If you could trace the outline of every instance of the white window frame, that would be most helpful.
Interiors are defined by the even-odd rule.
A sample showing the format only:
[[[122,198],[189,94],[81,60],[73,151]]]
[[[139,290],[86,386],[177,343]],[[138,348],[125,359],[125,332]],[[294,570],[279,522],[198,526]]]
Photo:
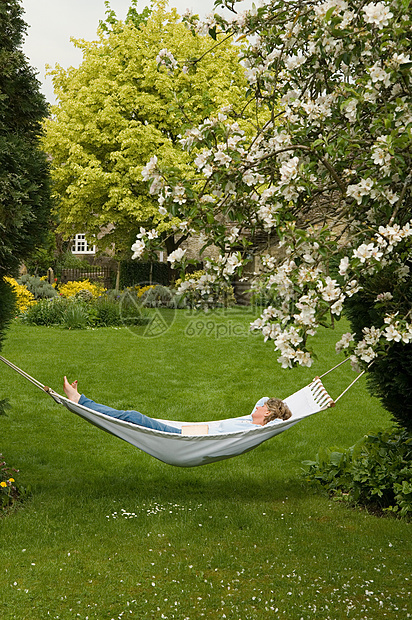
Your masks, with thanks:
[[[73,245],[70,251],[74,254],[96,254],[96,245],[90,246],[88,244],[84,233],[79,233],[75,235],[73,241]]]

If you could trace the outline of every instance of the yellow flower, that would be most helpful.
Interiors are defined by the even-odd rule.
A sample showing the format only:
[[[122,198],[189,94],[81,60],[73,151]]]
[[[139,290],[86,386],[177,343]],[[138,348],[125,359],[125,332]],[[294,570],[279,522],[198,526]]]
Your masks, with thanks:
[[[91,292],[94,297],[98,297],[103,294],[107,290],[99,284],[93,283],[87,279],[82,281],[70,281],[66,284],[61,284],[58,289],[61,296],[67,298],[73,297],[77,293],[82,290],[87,290]]]
[[[141,287],[137,287],[137,296],[138,298],[142,297],[145,292],[149,290],[154,288],[154,285],[146,285],[148,286]]]
[[[28,307],[35,305],[36,303],[34,295],[28,290],[26,286],[18,284],[14,278],[8,277],[3,277],[4,281],[11,285],[16,295],[17,307],[18,311],[22,313],[26,311]]]
[[[7,483],[3,481],[0,483],[0,486],[4,488],[5,487],[7,487]]]
[[[14,478],[10,478],[8,481],[9,483],[13,483],[15,481]]]

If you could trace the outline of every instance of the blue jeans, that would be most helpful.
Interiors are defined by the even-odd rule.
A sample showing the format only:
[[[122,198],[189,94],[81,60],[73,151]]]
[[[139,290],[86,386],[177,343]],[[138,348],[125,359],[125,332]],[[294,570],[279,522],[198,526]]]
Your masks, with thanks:
[[[165,424],[136,411],[129,411],[117,410],[101,404],[96,403],[86,397],[82,394],[79,400],[79,404],[98,412],[122,420],[141,426],[166,432],[181,434],[181,429]]]

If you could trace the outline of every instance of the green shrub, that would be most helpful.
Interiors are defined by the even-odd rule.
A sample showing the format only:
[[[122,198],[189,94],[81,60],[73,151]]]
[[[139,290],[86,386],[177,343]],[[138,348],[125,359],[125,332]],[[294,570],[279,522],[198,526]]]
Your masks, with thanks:
[[[92,306],[95,313],[95,326],[116,326],[121,324],[120,307],[118,302],[109,296],[104,296],[94,301],[93,306]]]
[[[74,295],[74,299],[79,301],[88,302],[92,301],[93,297],[93,292],[87,289],[81,289]]]
[[[56,297],[52,299],[43,299],[39,301],[22,315],[22,321],[28,324],[50,326],[60,325],[69,329],[84,329],[88,327],[117,326],[130,324],[143,325],[150,322],[150,318],[144,313],[136,298],[132,299],[130,293],[126,296],[103,295],[99,298],[85,301],[83,295],[76,295],[71,298]]]
[[[64,313],[68,304],[67,300],[57,297],[56,298],[39,300],[36,304],[28,308],[22,317],[22,322],[35,325],[43,325],[48,326],[62,324],[64,317]]]
[[[5,336],[5,332],[15,313],[17,306],[17,296],[12,286],[1,277],[0,278],[0,301],[1,299],[0,308],[0,350]],[[0,415],[5,414],[5,411],[8,407],[8,400],[6,399],[0,398]]]
[[[86,328],[94,323],[93,312],[89,311],[86,304],[81,301],[72,300],[58,297],[48,300],[40,300],[33,306],[28,309],[22,317],[23,322],[30,324],[37,325],[51,326],[60,325],[70,329],[81,328]]]
[[[333,448],[319,451],[316,461],[305,461],[304,465],[308,468],[307,480],[320,484],[331,495],[357,505],[373,506],[408,517],[412,516],[412,435],[402,428],[394,427],[375,434],[368,434],[352,447],[348,449]]]
[[[144,325],[149,323],[150,319],[147,313],[143,309],[142,304],[137,291],[126,289],[118,298],[121,323],[124,325]]]
[[[87,303],[77,300],[70,300],[67,304],[65,311],[64,310],[62,325],[69,329],[84,329],[95,324],[95,315],[92,310],[88,307]]]
[[[168,287],[160,285],[156,285],[156,286],[145,291],[140,298],[140,302],[143,307],[152,308],[158,307],[175,308],[178,306],[177,297]]]
[[[412,432],[412,343],[407,344],[400,342],[391,347],[387,355],[376,358],[367,373],[367,385],[372,395],[379,397],[384,407],[393,415],[395,422]],[[399,312],[401,316],[409,312],[412,304],[412,280],[410,276],[405,279],[402,289],[394,288],[397,277],[393,277],[393,270],[397,266],[389,266],[374,277],[372,287],[366,272],[365,279],[360,282],[362,287],[360,292],[345,301],[345,314],[349,318],[352,329],[356,334],[358,339],[362,337],[362,330],[364,326],[378,325],[382,323],[385,312]],[[394,296],[389,305],[385,304],[379,305],[374,302],[378,293],[390,292]],[[405,266],[412,270],[412,261],[406,261]]]
[[[31,276],[27,274],[20,277],[17,281],[20,284],[25,286],[34,296],[36,300],[40,299],[56,297],[58,293],[57,292],[50,283],[44,280],[37,276]]]

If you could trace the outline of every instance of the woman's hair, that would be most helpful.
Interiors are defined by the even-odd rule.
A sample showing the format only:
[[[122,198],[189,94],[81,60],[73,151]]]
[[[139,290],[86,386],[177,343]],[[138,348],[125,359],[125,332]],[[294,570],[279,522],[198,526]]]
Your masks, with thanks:
[[[271,398],[265,403],[269,413],[265,416],[265,424],[275,419],[288,420],[292,415],[292,414],[288,406],[281,400],[277,398]]]

